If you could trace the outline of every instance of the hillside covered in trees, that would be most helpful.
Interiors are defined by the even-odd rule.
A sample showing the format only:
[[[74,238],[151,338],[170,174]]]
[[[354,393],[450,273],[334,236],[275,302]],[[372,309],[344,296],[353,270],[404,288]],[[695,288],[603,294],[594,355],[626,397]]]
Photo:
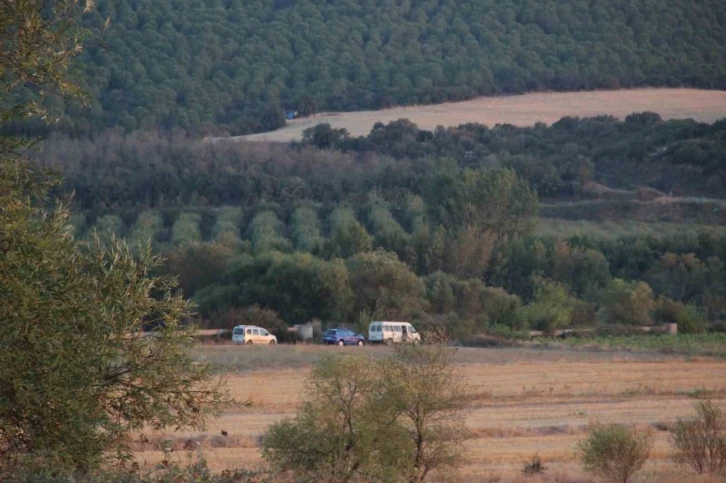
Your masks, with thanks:
[[[322,110],[355,110],[416,103],[432,103],[489,95],[548,90],[608,89],[639,86],[689,86],[726,89],[726,3],[720,0],[658,2],[651,0],[606,0],[595,3],[583,0],[426,0],[256,1],[248,0],[99,0],[97,7],[83,18],[91,34],[79,66],[94,104],[87,108],[56,105],[70,114],[59,126],[67,132],[79,135],[118,125],[127,130],[173,127],[238,134],[274,129],[284,123],[283,109],[297,110],[302,115]]]
[[[150,240],[154,251],[167,257],[164,273],[178,274],[186,295],[193,296],[206,323],[222,326],[263,317],[271,328],[318,318],[329,324],[362,322],[372,317],[406,318],[422,324],[441,324],[462,340],[480,332],[544,329],[601,324],[618,326],[677,320],[683,331],[705,331],[706,322],[726,318],[726,236],[696,222],[724,225],[725,123],[703,124],[692,121],[663,121],[654,113],[641,113],[622,121],[607,117],[585,119],[565,118],[554,124],[529,127],[468,125],[428,132],[405,120],[376,126],[368,136],[355,138],[324,124],[309,130],[301,144],[283,145],[189,139],[184,133],[107,133],[87,141],[54,134],[36,160],[65,174],[63,192],[75,191],[73,222],[79,239],[90,239],[95,229],[104,241],[112,231],[138,249]],[[590,237],[537,236],[534,229],[541,216],[564,218],[567,209],[580,219],[582,203],[590,215],[600,209],[616,219],[637,218],[631,210],[641,206],[656,221],[693,222],[690,235]]]

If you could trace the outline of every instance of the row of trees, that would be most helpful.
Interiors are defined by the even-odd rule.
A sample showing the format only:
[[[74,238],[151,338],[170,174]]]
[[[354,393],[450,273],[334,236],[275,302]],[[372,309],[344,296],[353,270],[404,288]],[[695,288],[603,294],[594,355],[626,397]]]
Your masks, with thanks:
[[[101,128],[121,126],[127,131],[152,128],[223,129],[235,134],[274,129],[284,123],[283,108],[306,114],[321,110],[370,109],[404,104],[444,102],[477,96],[540,90],[612,89],[641,86],[693,86],[722,89],[726,87],[726,61],[721,32],[726,22],[726,10],[720,0],[705,0],[695,5],[685,0],[671,1],[666,5],[639,0],[625,4],[618,0],[609,0],[594,6],[583,0],[561,2],[517,1],[434,0],[426,2],[322,2],[311,0],[294,2],[192,1],[99,0],[97,8],[85,15],[83,24],[90,32],[88,47],[80,58],[84,81],[95,102],[88,107],[56,101],[56,108],[70,114],[58,127],[78,135],[92,133]]]
[[[397,209],[404,209],[407,195],[423,196],[429,187],[430,174],[443,170],[501,168],[511,169],[545,200],[585,199],[595,196],[627,201],[635,197],[647,200],[657,196],[658,192],[623,193],[590,187],[592,182],[629,190],[639,187],[653,188],[667,195],[725,198],[726,123],[703,124],[692,121],[661,121],[656,114],[631,115],[624,121],[608,118],[564,118],[551,126],[540,124],[530,127],[467,125],[432,132],[418,129],[415,124],[403,120],[376,126],[367,137],[352,138],[342,134],[333,141],[325,141],[331,128],[323,124],[307,132],[303,142],[307,147],[230,142],[207,143],[187,138],[184,133],[139,132],[128,135],[110,131],[91,140],[75,140],[57,135],[44,142],[44,150],[35,157],[42,166],[57,169],[65,175],[65,190],[75,192],[75,208],[93,220],[106,213],[120,214],[126,223],[144,208],[193,208],[241,205],[256,210],[261,202],[276,203],[290,211],[303,200],[327,205],[347,201],[358,207],[374,190]]]

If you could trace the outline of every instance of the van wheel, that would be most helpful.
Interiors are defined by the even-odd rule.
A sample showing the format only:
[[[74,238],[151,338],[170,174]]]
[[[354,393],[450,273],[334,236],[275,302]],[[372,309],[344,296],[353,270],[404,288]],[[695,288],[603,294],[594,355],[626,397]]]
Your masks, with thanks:
[[[253,344],[253,341],[251,340],[249,340],[244,343],[250,345]]]
[[[362,346],[364,345],[364,341],[360,340],[357,343],[358,346]]]
[[[274,345],[277,343],[273,340],[270,340],[269,345]]]
[[[390,339],[385,339],[384,343],[386,344],[384,345],[391,346],[393,344],[393,340],[389,338]]]
[[[337,345],[342,347],[343,345],[344,347],[344,342],[343,340],[339,340],[337,344]]]

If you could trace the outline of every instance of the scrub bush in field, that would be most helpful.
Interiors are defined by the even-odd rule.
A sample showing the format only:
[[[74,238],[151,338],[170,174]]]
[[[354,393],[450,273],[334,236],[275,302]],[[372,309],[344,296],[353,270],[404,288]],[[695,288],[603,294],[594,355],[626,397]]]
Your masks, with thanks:
[[[697,473],[702,474],[707,473],[726,477],[726,414],[713,401],[705,400],[695,404],[696,416],[686,419],[679,419],[673,429],[671,440],[676,450],[674,457],[675,461],[684,466],[689,466]]]
[[[614,483],[627,483],[633,474],[642,468],[649,456],[654,442],[652,432],[639,430],[621,425],[614,424],[607,426],[595,428],[586,439],[578,443],[578,454],[585,470]]]
[[[377,359],[361,356],[327,357],[313,369],[302,405],[295,417],[271,425],[263,440],[263,456],[276,472],[287,472],[304,481],[396,481],[423,482],[437,471],[453,472],[462,462],[463,444],[469,434],[463,423],[462,413],[468,401],[468,390],[452,362],[453,351],[447,347],[402,345],[389,358]]]

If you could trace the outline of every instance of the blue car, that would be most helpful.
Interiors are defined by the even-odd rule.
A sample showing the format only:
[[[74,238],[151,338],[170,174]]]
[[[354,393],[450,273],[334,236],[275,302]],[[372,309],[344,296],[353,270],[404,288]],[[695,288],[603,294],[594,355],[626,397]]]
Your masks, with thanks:
[[[349,345],[354,345],[363,346],[365,343],[365,337],[347,328],[336,328],[334,329],[327,329],[323,335],[323,343],[328,344],[336,344],[340,346]]]

